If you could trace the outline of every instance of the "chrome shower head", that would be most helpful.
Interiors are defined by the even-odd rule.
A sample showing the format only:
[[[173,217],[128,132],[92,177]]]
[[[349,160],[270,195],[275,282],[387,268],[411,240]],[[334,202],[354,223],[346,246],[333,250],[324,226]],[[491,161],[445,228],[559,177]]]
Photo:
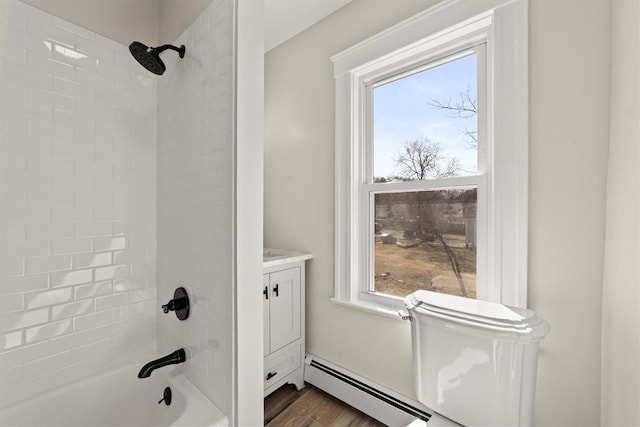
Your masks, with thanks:
[[[178,48],[172,45],[165,45],[153,48],[154,47],[148,47],[140,42],[134,41],[129,45],[129,49],[134,58],[144,67],[151,72],[158,75],[162,75],[166,68],[163,62],[159,56],[160,53],[167,49],[178,51],[180,59],[184,57],[186,49],[184,45],[182,45]]]

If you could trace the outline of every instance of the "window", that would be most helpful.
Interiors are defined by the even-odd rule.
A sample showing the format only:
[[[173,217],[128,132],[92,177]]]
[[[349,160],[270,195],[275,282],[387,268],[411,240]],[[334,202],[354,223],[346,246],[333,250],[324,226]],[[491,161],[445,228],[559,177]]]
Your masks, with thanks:
[[[336,281],[335,302],[393,316],[402,305],[402,298],[418,288],[526,307],[527,117],[527,1],[508,2],[497,0],[480,5],[471,1],[445,2],[332,58],[336,83]]]

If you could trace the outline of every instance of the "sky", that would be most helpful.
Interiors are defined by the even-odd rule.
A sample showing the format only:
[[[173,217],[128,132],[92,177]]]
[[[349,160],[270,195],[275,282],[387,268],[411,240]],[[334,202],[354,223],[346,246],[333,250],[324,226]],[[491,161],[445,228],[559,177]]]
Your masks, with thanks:
[[[435,100],[445,103],[459,101],[461,93],[466,93],[468,87],[472,98],[476,98],[476,55],[472,54],[456,60],[374,88],[374,177],[387,177],[398,174],[395,159],[406,141],[410,141],[423,137],[440,144],[441,152],[447,157],[457,157],[463,171],[458,175],[469,175],[475,173],[477,166],[477,154],[475,149],[470,149],[467,142],[468,138],[463,135],[464,128],[476,130],[476,117],[466,119],[451,117],[452,113],[444,110],[439,110],[429,105]]]

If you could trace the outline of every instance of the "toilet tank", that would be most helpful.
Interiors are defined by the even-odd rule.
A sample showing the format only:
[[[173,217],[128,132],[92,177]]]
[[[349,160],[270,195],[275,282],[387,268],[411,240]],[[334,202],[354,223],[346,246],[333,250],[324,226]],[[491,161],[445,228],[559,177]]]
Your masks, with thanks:
[[[538,343],[549,331],[549,325],[532,311],[489,302],[464,298],[426,291],[417,291],[404,299],[411,321],[415,387],[418,400],[437,413],[465,426],[485,426],[498,427],[531,426],[532,422],[537,367]]]

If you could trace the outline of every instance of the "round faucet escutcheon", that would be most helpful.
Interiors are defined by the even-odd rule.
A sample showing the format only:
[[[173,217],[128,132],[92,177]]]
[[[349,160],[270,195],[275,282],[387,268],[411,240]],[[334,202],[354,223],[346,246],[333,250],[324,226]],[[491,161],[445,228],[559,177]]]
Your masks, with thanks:
[[[163,394],[163,398],[157,403],[160,404],[164,402],[167,406],[171,404],[172,398],[172,392],[170,387],[166,387],[164,390]]]
[[[170,311],[174,311],[179,320],[186,320],[189,316],[190,309],[190,305],[188,295],[186,289],[183,287],[178,287],[174,293],[174,298],[166,304],[161,306],[164,313],[168,313]]]

